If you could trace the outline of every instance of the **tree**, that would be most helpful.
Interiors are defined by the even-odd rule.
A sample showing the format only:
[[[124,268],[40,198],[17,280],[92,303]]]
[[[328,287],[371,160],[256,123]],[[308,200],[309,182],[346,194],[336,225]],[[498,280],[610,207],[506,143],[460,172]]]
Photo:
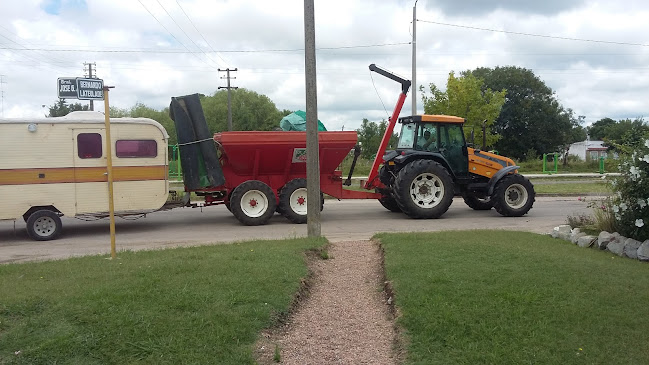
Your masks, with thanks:
[[[485,121],[487,146],[492,146],[500,137],[492,132],[492,125],[500,113],[502,106],[505,101],[505,90],[493,92],[491,88],[484,87],[484,82],[468,72],[457,78],[452,71],[448,78],[446,91],[442,91],[435,85],[431,83],[430,88],[431,96],[426,96],[423,86],[421,88],[425,114],[439,114],[459,116],[466,119],[464,129],[467,138],[476,127],[481,132]]]
[[[645,135],[649,134],[649,127],[642,117],[634,120],[627,119],[616,121],[610,118],[603,118],[593,123],[588,129],[589,136],[593,140],[601,140],[605,142],[603,145],[616,152],[627,152],[636,147],[644,141]]]
[[[588,134],[591,140],[601,140],[609,134],[608,129],[612,126],[616,124],[616,121],[610,118],[603,118],[593,123],[588,129]]]
[[[285,116],[284,112],[278,110],[273,101],[266,96],[243,88],[231,90],[231,97],[233,128],[235,130],[271,130],[279,125],[281,119]],[[213,132],[227,131],[227,90],[216,91],[212,96],[201,97],[201,102],[209,128]]]
[[[65,116],[73,111],[85,111],[89,110],[89,106],[80,104],[81,103],[67,104],[66,99],[60,98],[53,105],[49,106],[49,112],[48,117],[56,117]]]
[[[577,126],[572,112],[563,108],[556,98],[552,90],[530,70],[514,66],[481,68],[471,71],[466,71],[462,74],[471,74],[484,80],[483,90],[507,90],[505,101],[500,114],[494,124],[493,131],[502,137],[495,144],[496,149],[502,154],[519,159],[524,159],[527,152],[533,150],[537,155],[561,151],[569,139],[573,129]]]
[[[361,157],[368,159],[373,159],[377,152],[388,125],[386,120],[383,120],[377,124],[376,122],[371,122],[367,119],[364,118],[360,127],[356,130],[358,134],[358,142],[361,143]],[[393,134],[388,145],[388,149],[393,148],[396,146],[398,139],[397,135]]]
[[[572,126],[569,132],[564,135],[564,139],[561,145],[559,150],[562,156],[562,162],[565,167],[568,162],[568,158],[570,146],[573,143],[585,140],[587,135],[586,133],[586,129],[582,126],[585,120],[585,116],[579,116],[576,118],[574,118],[574,114],[572,110],[568,109],[568,113],[570,116],[570,122]]]

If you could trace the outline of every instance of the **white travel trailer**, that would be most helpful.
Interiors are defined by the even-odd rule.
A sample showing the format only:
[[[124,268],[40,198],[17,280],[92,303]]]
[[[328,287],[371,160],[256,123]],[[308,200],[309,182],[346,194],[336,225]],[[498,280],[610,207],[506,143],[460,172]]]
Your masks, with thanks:
[[[84,217],[104,217],[108,215],[107,157],[105,149],[106,133],[103,114],[96,112],[73,112],[64,117],[11,120],[0,120],[0,219],[14,220],[22,217],[26,221],[28,234],[35,240],[52,240],[62,232],[61,216]],[[169,137],[164,127],[154,120],[143,118],[111,118],[111,142],[114,185],[114,203],[116,215],[140,214],[155,211],[164,205],[169,194],[167,143]]]

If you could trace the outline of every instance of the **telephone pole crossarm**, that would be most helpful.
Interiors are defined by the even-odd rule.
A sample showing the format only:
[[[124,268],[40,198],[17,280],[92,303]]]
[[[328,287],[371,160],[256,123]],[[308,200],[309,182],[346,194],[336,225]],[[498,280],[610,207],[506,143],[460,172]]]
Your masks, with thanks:
[[[226,76],[220,79],[227,79],[227,86],[223,87],[218,87],[218,89],[227,89],[227,95],[228,117],[227,121],[228,127],[228,131],[232,131],[233,127],[232,126],[232,120],[231,97],[231,89],[238,89],[238,87],[232,87],[230,83],[230,79],[236,79],[236,77],[231,77],[229,72],[236,72],[238,68],[230,69],[231,68],[223,69],[218,68],[218,72],[226,72]]]

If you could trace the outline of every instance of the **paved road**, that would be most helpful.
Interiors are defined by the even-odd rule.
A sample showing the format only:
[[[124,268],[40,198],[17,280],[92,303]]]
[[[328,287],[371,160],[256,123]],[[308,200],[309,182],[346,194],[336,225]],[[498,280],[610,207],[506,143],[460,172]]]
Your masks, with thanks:
[[[427,220],[408,219],[404,214],[387,212],[376,200],[327,200],[321,216],[322,234],[331,241],[368,239],[377,232],[433,231],[467,229],[501,229],[548,233],[556,226],[565,223],[567,216],[591,212],[586,203],[578,201],[576,197],[537,197],[534,207],[526,216],[518,218],[501,217],[496,211],[474,211],[466,206],[461,199],[456,198],[449,210],[441,219]],[[169,211],[152,213],[139,220],[116,219],[116,242],[118,250],[133,250],[219,243],[256,239],[277,239],[307,236],[306,225],[294,225],[277,213],[266,226],[244,227],[222,206],[201,208],[181,208]],[[27,236],[24,221],[12,221],[0,221],[0,263],[53,259],[84,255],[110,253],[109,223],[107,219],[89,222],[63,217],[63,235],[56,241],[34,242]]]

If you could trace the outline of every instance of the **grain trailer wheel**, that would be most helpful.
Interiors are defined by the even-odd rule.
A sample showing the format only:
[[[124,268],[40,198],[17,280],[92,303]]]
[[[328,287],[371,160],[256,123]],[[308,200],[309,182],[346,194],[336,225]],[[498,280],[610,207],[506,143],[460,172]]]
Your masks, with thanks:
[[[56,239],[60,235],[62,228],[62,223],[59,216],[56,212],[49,210],[43,209],[36,211],[29,216],[26,221],[26,225],[29,236],[33,239],[39,241],[44,241]]]
[[[531,209],[535,199],[535,192],[532,184],[528,179],[521,175],[517,174],[512,174],[504,177],[497,183],[491,198],[495,208],[501,215],[517,217],[525,214]]]
[[[261,181],[255,180],[250,180],[241,184],[235,188],[231,195],[230,204],[231,211],[236,218],[243,224],[251,226],[266,224],[275,212],[277,203],[275,195],[270,187]]]
[[[290,181],[280,190],[279,199],[278,212],[292,222],[298,224],[302,224],[307,222],[307,181],[303,178],[298,178]],[[323,210],[324,197],[321,191],[320,196],[320,210]]]
[[[483,198],[479,197],[472,193],[466,192],[462,192],[462,196],[466,205],[475,210],[489,210],[493,208],[493,201],[491,201],[490,197]]]
[[[453,181],[447,170],[440,164],[431,160],[416,160],[411,162],[401,169],[395,181],[393,193],[398,205],[405,214],[412,218],[438,218],[446,212],[451,204],[454,193],[453,190]]]

